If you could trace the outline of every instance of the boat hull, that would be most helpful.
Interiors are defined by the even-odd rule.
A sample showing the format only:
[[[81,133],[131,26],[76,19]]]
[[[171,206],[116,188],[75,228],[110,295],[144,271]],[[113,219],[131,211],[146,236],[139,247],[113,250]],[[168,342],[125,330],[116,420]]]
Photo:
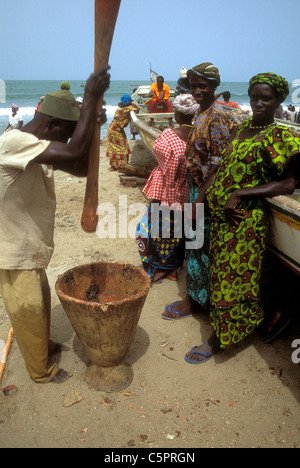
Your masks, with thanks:
[[[145,145],[152,153],[154,155],[153,147],[154,145],[155,140],[161,135],[161,131],[158,130],[150,127],[147,123],[143,121],[138,117],[136,113],[132,111],[131,113],[131,117],[132,121],[142,140]]]
[[[267,199],[267,203],[271,224],[268,248],[279,257],[281,261],[298,275],[300,275],[300,203],[286,196],[282,196],[271,199]]]

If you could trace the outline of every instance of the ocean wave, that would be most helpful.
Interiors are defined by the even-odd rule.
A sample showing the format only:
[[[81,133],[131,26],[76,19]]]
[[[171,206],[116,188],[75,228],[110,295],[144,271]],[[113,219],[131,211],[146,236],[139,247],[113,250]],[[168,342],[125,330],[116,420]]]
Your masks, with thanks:
[[[19,114],[22,116],[33,116],[35,112],[35,108],[33,107],[24,107],[19,109]],[[11,112],[11,108],[0,108],[0,116],[9,116]]]
[[[33,107],[21,107],[19,110],[19,114],[22,116],[33,116],[35,113],[35,108]],[[117,106],[113,106],[107,105],[105,107],[107,116],[114,116],[115,113],[117,109]],[[11,112],[11,108],[0,108],[0,116],[9,116]]]
[[[119,106],[115,106],[105,105],[104,107],[106,110],[106,115],[109,116],[114,116],[115,113],[118,107]]]
[[[25,117],[26,116],[34,116],[36,108],[34,107],[21,107],[19,111],[20,115]],[[109,117],[114,116],[118,106],[110,105],[105,105],[104,108],[106,109],[106,113],[107,117]],[[0,117],[3,116],[9,116],[11,112],[11,108],[0,108]],[[251,108],[250,105],[246,105],[240,104],[240,106],[243,110],[247,110],[251,112]],[[283,104],[283,110],[286,111],[287,109],[287,105]],[[295,105],[296,111],[300,111],[300,107],[296,106]]]

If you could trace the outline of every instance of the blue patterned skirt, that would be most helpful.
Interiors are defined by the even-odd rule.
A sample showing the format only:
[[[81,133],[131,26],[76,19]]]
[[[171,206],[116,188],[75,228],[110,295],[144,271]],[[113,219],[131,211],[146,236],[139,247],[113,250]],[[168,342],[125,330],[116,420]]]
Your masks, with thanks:
[[[207,201],[204,204],[204,244],[202,248],[198,249],[186,249],[187,271],[188,269],[187,280],[187,292],[190,297],[205,309],[209,310],[210,294],[210,273],[209,256],[210,234],[210,211]],[[189,188],[188,203],[194,203],[199,194],[198,186],[196,184],[189,171],[188,172],[188,184]]]
[[[142,262],[144,269],[152,279],[155,273],[175,270],[182,267],[184,261],[185,247],[185,240],[182,227],[183,221],[183,217],[182,213],[178,213],[179,216],[173,216],[172,212],[166,214],[162,213],[158,222],[160,237],[152,237],[151,205],[138,225],[136,233],[136,240],[137,246]],[[178,234],[181,232],[181,236]]]

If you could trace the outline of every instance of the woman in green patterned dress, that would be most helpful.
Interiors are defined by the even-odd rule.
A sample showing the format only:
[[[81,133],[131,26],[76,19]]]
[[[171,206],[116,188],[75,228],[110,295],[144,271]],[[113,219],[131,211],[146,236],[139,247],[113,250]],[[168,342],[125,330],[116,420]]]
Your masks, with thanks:
[[[288,127],[275,124],[274,119],[275,110],[289,94],[288,84],[284,78],[271,73],[265,73],[254,76],[249,83],[250,104],[253,112],[253,118],[244,122],[240,127],[235,138],[223,153],[221,164],[213,184],[206,192],[211,212],[210,258],[211,265],[210,316],[214,332],[206,344],[193,348],[186,356],[186,361],[193,363],[202,363],[208,360],[221,349],[225,349],[247,337],[265,319],[261,303],[259,284],[263,257],[265,253],[268,228],[268,220],[263,198],[293,193],[295,186],[295,179],[290,163],[293,156],[300,150],[300,140]]]

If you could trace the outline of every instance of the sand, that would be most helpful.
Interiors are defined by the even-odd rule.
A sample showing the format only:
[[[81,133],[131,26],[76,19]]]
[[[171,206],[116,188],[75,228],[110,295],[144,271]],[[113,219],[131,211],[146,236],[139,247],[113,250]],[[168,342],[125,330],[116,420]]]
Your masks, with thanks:
[[[3,380],[3,387],[14,385],[19,391],[6,397],[0,390],[0,448],[125,448],[131,453],[137,448],[188,449],[210,447],[266,447],[291,448],[300,446],[300,380],[299,365],[292,362],[292,342],[300,337],[299,329],[292,325],[272,345],[264,345],[258,333],[205,364],[189,365],[184,360],[185,353],[193,346],[201,343],[210,335],[209,317],[196,316],[176,322],[162,320],[160,316],[166,305],[185,297],[186,267],[180,271],[178,283],[167,280],[152,286],[141,316],[134,341],[126,358],[134,370],[134,380],[128,388],[117,393],[108,394],[90,389],[84,379],[88,360],[56,295],[54,287],[58,276],[74,266],[99,261],[125,261],[140,266],[140,259],[133,238],[101,239],[95,234],[87,234],[81,229],[80,222],[85,189],[85,180],[59,172],[56,175],[57,206],[54,255],[48,269],[48,275],[52,290],[52,338],[68,345],[71,349],[59,357],[59,366],[73,373],[73,377],[62,385],[39,385],[30,380],[15,341],[12,346]],[[140,179],[137,188],[122,187],[118,174],[109,172],[104,141],[101,150],[100,185],[99,202],[119,204],[119,195],[127,196],[128,204],[136,203],[147,204],[142,192],[144,182]],[[153,166],[153,158],[140,141],[131,142],[133,153],[130,163]],[[0,340],[6,340],[10,327],[10,323],[0,300]]]

